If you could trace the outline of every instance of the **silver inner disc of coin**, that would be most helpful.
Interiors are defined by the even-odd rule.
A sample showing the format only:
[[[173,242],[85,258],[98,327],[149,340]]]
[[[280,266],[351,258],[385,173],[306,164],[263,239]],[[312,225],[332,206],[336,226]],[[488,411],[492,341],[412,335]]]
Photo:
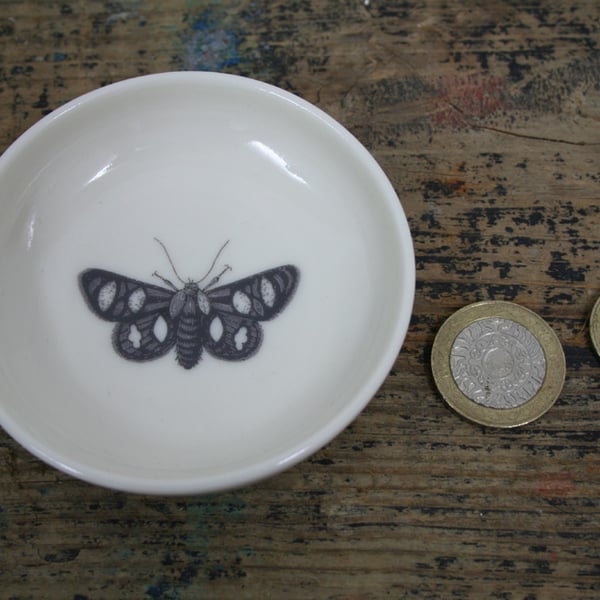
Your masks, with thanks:
[[[541,345],[528,329],[512,320],[491,317],[475,321],[462,330],[454,341],[451,351],[450,362],[452,374],[457,385],[464,394],[473,401],[487,407],[502,409],[520,406],[532,398],[540,390],[546,374],[546,359]]]

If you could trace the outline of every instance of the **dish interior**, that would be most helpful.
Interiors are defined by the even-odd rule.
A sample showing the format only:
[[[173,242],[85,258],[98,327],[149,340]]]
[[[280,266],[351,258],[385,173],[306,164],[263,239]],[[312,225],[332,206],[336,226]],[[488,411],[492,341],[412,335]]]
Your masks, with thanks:
[[[208,491],[251,480],[294,463],[327,442],[358,414],[383,380],[401,344],[410,316],[414,286],[413,254],[408,227],[392,187],[363,147],[331,119],[301,100],[269,86],[235,77],[203,74],[176,74],[137,79],[97,91],[58,110],[24,135],[4,156],[1,164],[0,241],[1,308],[0,398],[3,425],[25,446],[55,466],[96,483],[137,491]],[[111,338],[114,325],[95,316],[85,301],[77,279],[84,269],[100,268],[168,289],[154,272],[182,287],[158,238],[163,243],[182,280],[201,278],[216,259],[214,274],[229,266],[217,285],[224,285],[270,268],[292,263],[301,274],[295,295],[277,317],[263,324],[264,341],[254,356],[242,361],[219,360],[205,351],[196,367],[184,370],[175,360],[175,349],[154,361],[128,361],[114,351]]]

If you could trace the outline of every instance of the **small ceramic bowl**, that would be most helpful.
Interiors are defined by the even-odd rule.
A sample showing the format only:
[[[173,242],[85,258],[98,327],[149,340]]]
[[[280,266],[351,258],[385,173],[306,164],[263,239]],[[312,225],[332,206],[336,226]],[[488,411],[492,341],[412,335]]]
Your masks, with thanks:
[[[365,148],[346,130],[320,110],[290,93],[254,80],[222,74],[181,72],[146,76],[111,85],[78,98],[47,116],[18,139],[0,158],[0,424],[24,447],[54,467],[89,482],[131,492],[165,494],[207,493],[248,484],[294,465],[330,441],[359,414],[385,379],[402,344],[411,315],[415,273],[411,237],[401,205],[389,181]]]

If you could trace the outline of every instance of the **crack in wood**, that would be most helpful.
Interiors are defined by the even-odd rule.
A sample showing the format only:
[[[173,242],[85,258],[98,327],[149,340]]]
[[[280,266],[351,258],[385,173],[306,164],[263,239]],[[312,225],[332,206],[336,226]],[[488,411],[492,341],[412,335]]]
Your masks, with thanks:
[[[520,133],[500,128],[474,123],[466,113],[458,106],[449,100],[445,99],[446,103],[460,114],[464,120],[466,125],[474,129],[486,130],[492,132],[510,136],[539,141],[579,146],[595,146],[600,145],[600,142],[592,142],[569,140],[561,138],[556,138],[545,136],[536,136],[536,135]]]

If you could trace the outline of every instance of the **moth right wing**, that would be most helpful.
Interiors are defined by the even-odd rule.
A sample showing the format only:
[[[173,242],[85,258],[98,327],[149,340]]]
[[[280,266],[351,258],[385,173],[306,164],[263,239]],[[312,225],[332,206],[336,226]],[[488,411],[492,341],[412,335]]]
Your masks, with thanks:
[[[262,342],[263,336],[262,327],[257,321],[231,314],[225,313],[220,314],[215,312],[212,316],[203,317],[203,340],[205,347],[209,353],[218,358],[231,361],[238,361],[248,359],[257,352]]]
[[[283,310],[290,301],[294,294],[298,284],[300,275],[298,268],[292,265],[285,265],[263,271],[234,282],[206,291],[212,309],[221,314],[230,314],[258,321],[265,321],[273,319]]]
[[[89,307],[96,315],[105,320],[115,322],[129,322],[136,321],[147,315],[168,315],[169,306],[175,292],[162,287],[146,283],[108,271],[93,268],[84,271],[79,275],[80,287]]]

